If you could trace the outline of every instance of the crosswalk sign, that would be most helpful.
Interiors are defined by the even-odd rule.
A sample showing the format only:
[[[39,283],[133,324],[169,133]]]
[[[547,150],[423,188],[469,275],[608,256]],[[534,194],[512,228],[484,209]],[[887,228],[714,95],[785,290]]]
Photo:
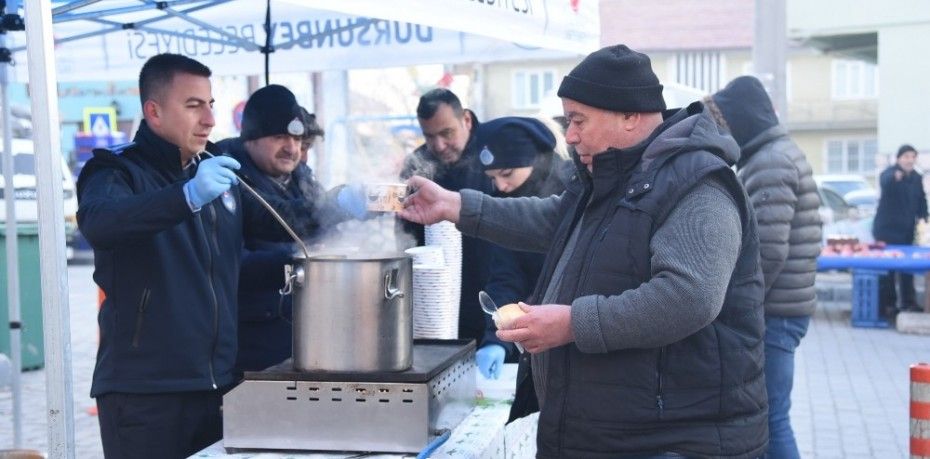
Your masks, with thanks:
[[[117,116],[114,107],[85,107],[83,110],[84,132],[93,134],[96,137],[106,137],[117,131]]]

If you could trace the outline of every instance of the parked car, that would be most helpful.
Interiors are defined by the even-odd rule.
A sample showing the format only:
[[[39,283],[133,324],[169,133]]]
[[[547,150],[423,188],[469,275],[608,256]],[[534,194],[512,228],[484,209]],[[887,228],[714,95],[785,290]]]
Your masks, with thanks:
[[[819,209],[822,221],[825,225],[848,218],[852,208],[843,198],[840,194],[830,188],[818,186],[818,190],[821,200],[821,205]]]
[[[20,223],[37,223],[38,217],[35,166],[34,144],[31,140],[23,139],[12,139],[14,177],[13,178],[16,220]],[[74,236],[77,229],[76,220],[77,204],[75,181],[65,159],[61,156],[61,162],[63,197],[63,210],[65,218],[65,230],[68,247],[68,258],[72,259]],[[0,224],[6,223],[5,180],[2,174],[2,161],[0,161]],[[2,141],[0,141],[0,153],[2,153]]]
[[[835,192],[850,206],[856,209],[860,217],[870,217],[875,215],[877,207],[879,193],[873,186],[860,175],[855,175],[828,174],[824,175],[815,175],[814,178],[819,188],[828,189]]]
[[[848,192],[844,197],[844,200],[850,205],[854,207],[858,210],[860,217],[874,216],[877,210],[878,200],[878,195],[875,190],[869,189],[861,189]]]
[[[819,174],[813,176],[818,187],[831,189],[845,199],[847,199],[847,194],[854,191],[865,190],[871,190],[874,194],[875,190],[874,187],[860,175],[838,174]]]
[[[854,236],[861,242],[872,242],[871,228],[874,215],[874,211],[870,214],[849,203],[833,189],[818,185],[818,192],[821,198],[821,206],[819,210],[823,224],[823,238],[824,242],[830,237],[839,235]]]

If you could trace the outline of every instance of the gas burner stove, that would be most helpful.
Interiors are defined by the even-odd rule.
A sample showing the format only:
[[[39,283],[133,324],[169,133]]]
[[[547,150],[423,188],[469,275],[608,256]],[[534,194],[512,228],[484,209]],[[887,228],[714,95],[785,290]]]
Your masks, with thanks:
[[[229,450],[254,449],[342,451],[418,452],[443,431],[457,426],[474,409],[476,388],[475,343],[470,340],[415,340],[413,347],[413,364],[409,370],[398,372],[349,373],[337,372],[294,372],[290,360],[260,372],[246,372],[243,381],[224,396],[224,446]]]

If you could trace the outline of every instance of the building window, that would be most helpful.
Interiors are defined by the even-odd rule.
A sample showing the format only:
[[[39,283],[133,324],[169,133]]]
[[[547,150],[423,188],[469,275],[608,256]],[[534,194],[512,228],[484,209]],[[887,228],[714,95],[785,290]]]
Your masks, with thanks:
[[[670,79],[677,83],[691,87],[697,88],[709,93],[717,92],[726,82],[726,63],[725,56],[719,52],[709,51],[702,52],[679,53],[670,59],[669,72]]]
[[[552,92],[554,88],[555,76],[555,71],[551,70],[521,70],[513,73],[513,106],[517,109],[534,109],[539,108],[542,100]]]
[[[825,160],[827,173],[875,174],[876,168],[877,144],[876,139],[836,139],[827,141]]]
[[[878,84],[879,80],[877,67],[867,62],[847,60],[833,60],[832,65],[832,99],[837,100],[860,99],[869,99],[878,97]]]

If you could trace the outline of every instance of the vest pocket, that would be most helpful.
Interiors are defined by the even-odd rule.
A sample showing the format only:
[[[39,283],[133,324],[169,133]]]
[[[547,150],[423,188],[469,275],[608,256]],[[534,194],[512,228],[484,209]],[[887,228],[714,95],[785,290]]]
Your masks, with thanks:
[[[132,348],[138,348],[146,309],[150,298],[151,290],[147,288],[143,290],[140,300],[136,318],[135,327],[132,340]]]

